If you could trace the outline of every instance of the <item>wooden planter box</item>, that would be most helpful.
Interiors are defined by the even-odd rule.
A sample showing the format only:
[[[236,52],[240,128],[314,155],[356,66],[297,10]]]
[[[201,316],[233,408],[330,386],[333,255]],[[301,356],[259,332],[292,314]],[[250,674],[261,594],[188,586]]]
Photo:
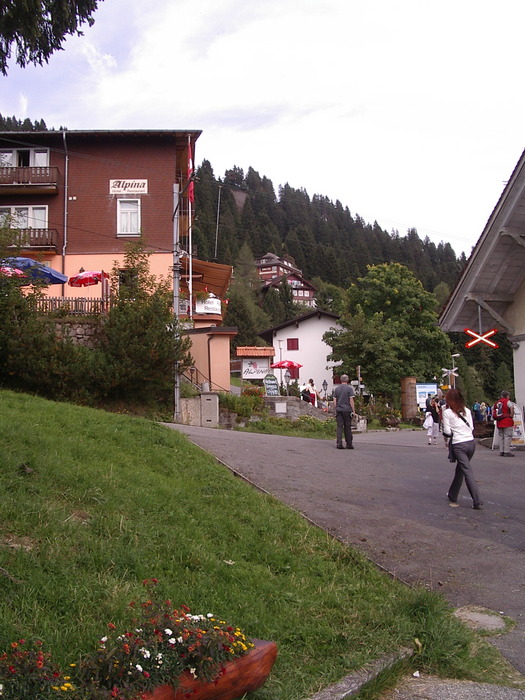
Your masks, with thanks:
[[[254,691],[263,685],[269,675],[277,656],[277,646],[275,642],[253,639],[255,646],[248,654],[227,663],[216,680],[208,682],[194,679],[189,672],[185,672],[179,680],[179,684],[176,690],[170,685],[160,686],[153,691],[142,694],[143,700],[206,700],[235,700],[242,697],[246,693]]]

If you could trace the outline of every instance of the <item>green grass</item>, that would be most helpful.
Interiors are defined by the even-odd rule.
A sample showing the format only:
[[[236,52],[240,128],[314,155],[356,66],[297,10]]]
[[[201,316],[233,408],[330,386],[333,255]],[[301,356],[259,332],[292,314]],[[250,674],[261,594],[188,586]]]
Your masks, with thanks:
[[[442,598],[424,590],[413,590],[391,579],[356,552],[313,527],[288,507],[248,486],[174,430],[146,421],[0,390],[0,580],[0,651],[18,637],[41,638],[60,664],[75,663],[80,653],[92,650],[110,621],[123,628],[129,620],[129,601],[144,599],[143,579],[156,577],[163,594],[197,613],[213,612],[242,627],[249,636],[278,641],[279,657],[268,684],[248,697],[259,700],[300,700],[385,653],[421,639],[422,651],[416,659],[417,668],[475,679],[499,678],[496,653],[456,620]]]

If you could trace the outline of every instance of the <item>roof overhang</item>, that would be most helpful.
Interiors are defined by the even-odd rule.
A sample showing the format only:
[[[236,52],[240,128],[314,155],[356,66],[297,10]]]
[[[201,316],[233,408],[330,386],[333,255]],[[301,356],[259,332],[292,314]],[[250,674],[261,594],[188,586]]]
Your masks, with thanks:
[[[514,170],[471,255],[460,279],[441,314],[439,324],[444,331],[462,332],[467,328],[478,330],[495,328],[512,336],[515,331],[505,317],[507,309],[514,299],[515,295],[525,278],[525,150]]]

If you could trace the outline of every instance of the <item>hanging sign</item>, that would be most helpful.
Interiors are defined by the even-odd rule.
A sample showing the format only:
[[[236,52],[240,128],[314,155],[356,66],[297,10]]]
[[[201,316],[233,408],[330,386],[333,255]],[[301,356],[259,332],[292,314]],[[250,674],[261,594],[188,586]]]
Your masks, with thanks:
[[[498,344],[493,341],[489,340],[489,338],[496,334],[499,331],[496,329],[492,329],[487,332],[483,334],[479,334],[475,332],[468,328],[464,328],[464,332],[475,339],[470,341],[465,344],[465,348],[470,348],[477,344],[477,343],[482,342],[488,345],[493,348],[499,348]]]

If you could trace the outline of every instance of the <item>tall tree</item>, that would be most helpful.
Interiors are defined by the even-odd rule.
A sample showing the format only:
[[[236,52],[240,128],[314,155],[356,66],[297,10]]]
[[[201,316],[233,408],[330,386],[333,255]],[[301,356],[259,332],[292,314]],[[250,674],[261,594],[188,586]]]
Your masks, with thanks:
[[[450,342],[446,334],[437,327],[436,302],[434,295],[424,290],[423,285],[406,267],[397,263],[369,267],[368,274],[348,289],[348,308],[340,320],[343,330],[326,333],[324,338],[333,349],[331,359],[342,361],[345,369],[361,365],[364,380],[370,390],[376,393],[385,393],[394,396],[399,394],[400,378],[413,375],[420,380],[430,380],[450,358]]]
[[[12,46],[16,46],[16,62],[23,67],[30,63],[43,65],[55,51],[62,49],[65,36],[74,34],[81,35],[80,27],[84,22],[90,26],[95,22],[92,16],[100,0],[12,0],[3,3],[0,15],[0,71],[6,76],[8,71],[7,64],[11,56]]]

